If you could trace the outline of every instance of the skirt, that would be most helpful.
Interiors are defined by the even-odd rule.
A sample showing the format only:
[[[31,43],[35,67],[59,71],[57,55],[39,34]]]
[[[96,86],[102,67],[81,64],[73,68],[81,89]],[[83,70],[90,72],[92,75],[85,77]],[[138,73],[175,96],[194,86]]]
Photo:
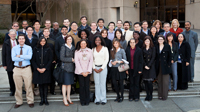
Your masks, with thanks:
[[[110,72],[111,74],[111,79],[118,80],[122,80],[123,78],[123,81],[126,77],[126,73],[124,72],[119,72],[118,67],[112,67]]]
[[[63,81],[63,85],[70,85],[74,84],[74,73],[70,72],[68,72],[64,71],[64,72],[63,76],[64,74],[63,78],[64,80]]]

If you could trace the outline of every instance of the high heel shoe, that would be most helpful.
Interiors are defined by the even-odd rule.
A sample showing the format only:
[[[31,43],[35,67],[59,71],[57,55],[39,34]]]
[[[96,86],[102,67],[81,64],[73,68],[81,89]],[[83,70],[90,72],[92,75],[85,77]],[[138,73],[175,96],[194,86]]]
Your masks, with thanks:
[[[69,104],[65,104],[64,99],[63,102],[65,106],[69,106]]]
[[[69,102],[68,98],[67,101],[69,104],[73,104],[73,102],[71,102],[73,101]]]

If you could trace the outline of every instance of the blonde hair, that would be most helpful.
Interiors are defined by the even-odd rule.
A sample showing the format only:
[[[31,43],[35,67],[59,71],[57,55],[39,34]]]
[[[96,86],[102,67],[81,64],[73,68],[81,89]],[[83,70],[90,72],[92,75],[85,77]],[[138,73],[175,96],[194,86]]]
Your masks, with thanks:
[[[171,24],[171,28],[173,28],[173,22],[177,22],[178,26],[177,24],[177,29],[180,25],[180,24],[178,20],[177,19],[173,19]]]
[[[153,24],[153,26],[156,26],[157,23],[161,24],[160,25],[160,29],[162,29],[162,22],[159,20],[155,20]]]

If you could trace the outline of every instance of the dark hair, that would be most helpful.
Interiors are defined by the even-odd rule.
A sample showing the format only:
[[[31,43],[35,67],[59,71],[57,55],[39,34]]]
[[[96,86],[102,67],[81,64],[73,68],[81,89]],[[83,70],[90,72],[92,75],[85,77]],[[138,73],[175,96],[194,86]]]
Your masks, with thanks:
[[[173,37],[173,35],[172,33],[168,33],[166,36],[166,41],[168,44],[168,37],[172,36]],[[175,44],[174,39],[175,38],[173,38],[172,43],[173,44]]]
[[[78,25],[76,21],[72,21],[74,22],[71,22],[70,26],[72,26],[73,23],[77,24],[78,27]]]
[[[139,31],[134,31],[133,34],[133,36],[135,32],[136,33],[140,36],[140,35]]]
[[[28,28],[32,28],[33,31],[35,29],[31,26],[27,26],[26,29],[27,31]]]
[[[115,23],[113,22],[109,22],[108,27],[110,24],[114,24],[115,27]]]
[[[112,48],[110,52],[110,54],[112,59],[115,59],[116,49],[114,46],[114,43],[117,42],[118,42],[120,48],[122,48],[121,44],[120,43],[119,39],[115,38],[114,37],[112,44]]]
[[[151,26],[150,28],[150,32],[152,28],[156,28],[156,30],[157,30],[156,26]]]
[[[145,19],[144,21],[143,19],[142,24],[146,22],[147,22],[148,25],[148,23]]]
[[[116,29],[118,30],[115,30],[114,38],[118,38],[117,37],[116,35],[117,31],[121,33],[121,36],[119,41],[124,41],[125,39],[125,37],[124,37],[122,32],[121,29]]]
[[[81,37],[81,33],[84,32],[86,33],[87,37],[86,38],[90,37],[88,36],[90,35],[88,30],[87,29],[83,29],[83,30],[78,31],[78,37],[82,39]]]
[[[104,24],[104,19],[103,18],[99,18],[97,21],[98,24],[100,22],[98,21],[103,21]]]
[[[19,36],[23,36],[25,40],[25,35],[23,34],[18,34],[17,39],[19,39]]]
[[[158,35],[158,38],[156,39],[159,39],[159,37],[163,38],[164,42],[163,43],[167,42],[166,41],[165,37],[162,35]]]
[[[124,27],[125,23],[128,23],[130,27],[130,22],[129,21],[125,21],[123,24]]]
[[[70,19],[66,18],[62,21],[67,20],[70,21],[68,20]]]
[[[106,29],[102,29],[104,30],[101,30],[100,34],[101,36],[103,32],[106,31],[108,37],[108,31]],[[106,38],[107,38],[107,37],[106,36]]]
[[[84,16],[81,16],[80,20],[84,18],[86,18],[87,21],[87,16],[83,15]]]
[[[137,24],[140,26],[141,26],[141,23],[140,22],[136,22],[135,21],[134,26]]]
[[[160,29],[162,29],[162,22],[159,20],[155,20],[153,24],[153,26],[157,26],[156,25],[158,22],[160,26]]]
[[[41,47],[40,42],[43,40],[41,39],[45,39],[46,43],[45,43],[44,47],[48,47],[47,40],[46,38],[42,36],[43,37],[40,37],[37,43],[37,48],[40,48]]]
[[[186,24],[188,22],[191,26],[191,22],[189,21],[185,21]]]
[[[63,26],[62,25],[61,30],[64,28],[68,29],[67,30],[69,29],[65,26]]]
[[[145,42],[148,38],[150,41],[150,48],[154,47],[153,41],[152,40],[150,36],[145,36],[143,43],[143,48],[146,48]]]
[[[184,41],[186,41],[185,35],[181,33],[179,34],[178,33],[177,39],[177,41],[180,34],[182,34],[184,38],[183,42]]]
[[[81,49],[81,45],[80,47],[81,42],[85,41],[87,45],[86,47],[88,47],[89,46],[87,40],[83,39],[82,39],[77,43],[76,51],[77,49],[77,51]]]
[[[73,37],[71,35],[67,35],[65,38],[65,44],[67,40],[70,36],[71,37],[73,41]]]
[[[34,26],[37,21],[40,25],[41,25],[39,20],[36,20],[34,21],[32,26]]]
[[[96,46],[95,42],[97,38],[100,38],[101,42],[102,47],[103,46],[106,46],[105,42],[102,36],[101,35],[97,35],[94,37],[93,44],[94,44],[93,47],[94,49]]]

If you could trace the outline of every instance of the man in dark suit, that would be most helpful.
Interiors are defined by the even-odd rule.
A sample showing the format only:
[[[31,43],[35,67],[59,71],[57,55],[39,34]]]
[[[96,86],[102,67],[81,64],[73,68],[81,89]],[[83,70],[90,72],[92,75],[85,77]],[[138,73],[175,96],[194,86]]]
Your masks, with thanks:
[[[142,33],[141,26],[140,22],[135,22],[134,25],[134,31],[138,31],[140,34],[140,38],[138,39],[141,39],[143,41],[145,37],[146,36],[147,36],[143,31]]]
[[[33,24],[34,30],[33,34],[35,34],[38,38],[39,40],[39,37],[43,35],[42,29],[41,31],[40,28],[41,24],[40,26],[40,21],[39,20],[35,20]]]
[[[62,34],[59,29],[59,25],[58,22],[54,22],[53,25],[53,30],[52,28],[53,32],[52,30],[51,34],[54,40],[56,40],[56,38],[60,36],[61,34],[62,36]]]
[[[148,23],[145,19],[143,22],[142,20],[142,33],[143,31],[146,35],[150,35],[150,30],[148,28]]]
[[[108,30],[104,25],[104,19],[103,18],[99,18],[97,21],[98,27],[97,26],[97,31],[101,32],[101,30],[105,29],[105,30],[109,31]]]
[[[158,35],[163,35],[165,38],[165,40],[168,33],[172,33],[173,35],[173,40],[176,42],[178,42],[178,40],[175,33],[170,32],[170,24],[169,23],[165,23],[163,24],[164,32],[162,32]]]
[[[63,34],[58,37],[57,38],[55,42],[55,53],[57,57],[57,63],[61,62],[60,61],[60,52],[61,46],[65,43],[64,38],[66,37],[68,32],[68,28],[65,26],[64,25],[61,29],[61,33]]]
[[[12,29],[16,30],[16,39],[19,34],[24,34],[22,32],[18,31],[19,27],[19,23],[17,22],[13,22],[12,27]],[[6,33],[4,41],[5,43],[5,41],[10,39],[10,36],[8,35],[9,33],[10,32]]]
[[[91,31],[89,35],[88,40],[90,40],[93,47],[94,42],[93,44],[94,38],[96,35],[100,35],[100,32],[96,30],[97,26],[98,25],[94,22],[93,21],[90,25],[91,29]]]
[[[26,44],[32,47],[33,50],[35,46],[36,46],[39,39],[38,38],[33,32],[34,30],[32,26],[28,26],[27,28],[26,26],[26,30],[27,34],[25,38],[27,41],[27,43],[25,40],[25,44]]]
[[[10,38],[11,39],[8,39],[5,41],[4,42],[2,50],[2,56],[3,66],[4,68],[7,72],[9,81],[10,89],[10,96],[14,96],[15,90],[15,84],[13,78],[13,73],[14,63],[11,58],[11,49],[19,43],[16,40],[16,30],[12,29],[10,31],[9,29],[9,34],[8,34]]]
[[[80,19],[82,24],[78,27],[78,31],[85,29],[88,29],[86,30],[91,31],[91,27],[90,29],[89,25],[87,25],[87,17],[86,16],[82,16]]]

